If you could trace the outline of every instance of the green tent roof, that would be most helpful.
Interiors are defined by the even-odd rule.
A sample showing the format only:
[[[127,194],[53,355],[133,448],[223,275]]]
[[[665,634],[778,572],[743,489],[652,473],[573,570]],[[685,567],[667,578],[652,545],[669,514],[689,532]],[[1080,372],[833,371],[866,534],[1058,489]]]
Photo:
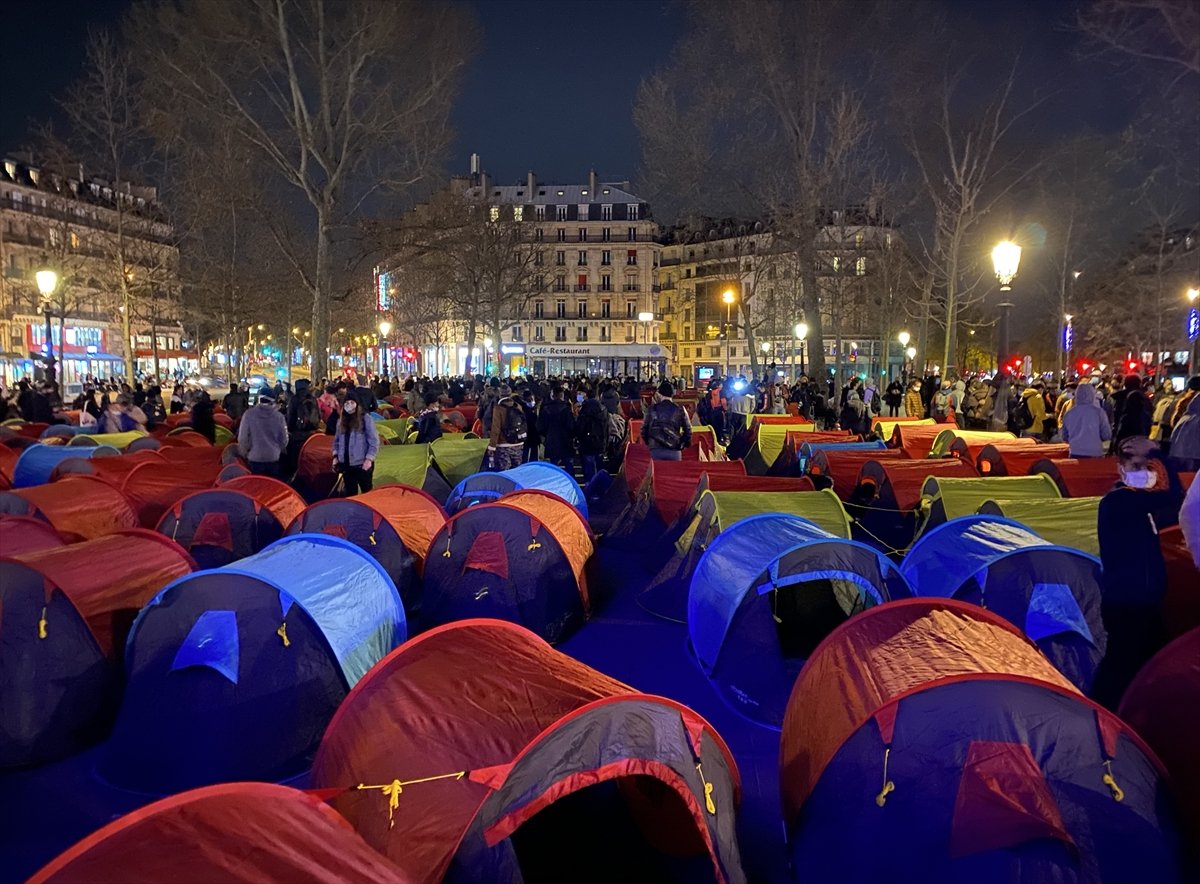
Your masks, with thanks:
[[[990,499],[983,502],[976,511],[982,514],[1000,515],[1020,523],[1051,543],[1080,550],[1091,555],[1099,556],[1099,549],[1097,529],[1100,497],[1037,499]]]
[[[819,491],[801,492],[704,492],[713,497],[717,521],[722,530],[740,519],[756,514],[777,512],[791,514],[807,519],[840,538],[850,539],[850,521],[838,497],[830,489]]]
[[[379,485],[393,483],[402,483],[418,488],[423,488],[432,459],[429,445],[388,445],[380,447],[375,461],[374,484]]]
[[[1059,499],[1060,493],[1055,482],[1048,476],[1040,474],[1035,476],[1005,477],[958,478],[929,476],[922,486],[921,509],[925,517],[919,534],[933,526],[957,517],[974,514],[986,499],[1024,500]]]
[[[451,435],[435,440],[431,446],[435,462],[452,487],[479,470],[488,445],[488,440],[480,439],[463,439]]]

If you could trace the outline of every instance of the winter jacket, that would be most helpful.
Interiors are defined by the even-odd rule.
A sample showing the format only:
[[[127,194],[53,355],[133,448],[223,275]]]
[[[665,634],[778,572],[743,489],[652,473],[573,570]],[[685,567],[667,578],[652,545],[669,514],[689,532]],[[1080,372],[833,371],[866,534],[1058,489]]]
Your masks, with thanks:
[[[1115,444],[1119,444],[1123,439],[1135,436],[1149,436],[1151,425],[1151,417],[1150,406],[1145,394],[1140,391],[1127,391],[1123,406],[1118,411],[1119,417],[1116,423],[1114,437]]]
[[[849,430],[854,433],[864,435],[868,432],[868,416],[866,408],[857,391],[853,390],[848,395],[845,403],[841,410],[839,422],[843,430]]]
[[[1046,407],[1045,400],[1040,390],[1031,387],[1022,392],[1021,397],[1033,419],[1032,424],[1024,430],[1033,436],[1039,436],[1043,434],[1046,415]]]
[[[956,415],[965,413],[966,403],[966,386],[964,382],[960,380],[954,383],[948,397],[948,406]]]
[[[375,460],[380,446],[380,440],[374,419],[363,413],[361,428],[347,432],[344,421],[340,420],[334,437],[333,454],[335,462],[357,467],[361,467],[365,460]]]
[[[598,399],[590,398],[583,402],[576,420],[576,434],[579,455],[602,455],[605,450],[608,434],[608,413],[603,407]]]
[[[1165,593],[1166,571],[1158,536],[1160,531],[1176,524],[1181,501],[1175,490],[1157,491],[1136,490],[1119,484],[1100,501],[1098,517],[1098,536],[1102,569],[1102,602],[1126,605],[1150,606],[1160,604]]]
[[[692,428],[686,410],[672,399],[664,398],[651,405],[641,428],[641,436],[651,450],[685,450],[691,445]],[[663,442],[663,438],[672,435],[678,436],[679,444],[673,448]],[[658,428],[665,425],[665,432],[660,432]]]
[[[1152,427],[1150,437],[1153,441],[1162,441],[1170,438],[1171,428],[1169,421],[1175,401],[1178,397],[1178,394],[1164,390],[1154,399],[1152,414]]]
[[[1181,507],[1179,515],[1179,523],[1188,549],[1197,568],[1200,569],[1200,481],[1193,481]]]
[[[575,419],[570,406],[565,400],[553,399],[543,404],[537,422],[537,429],[544,442],[544,457],[552,462],[572,455],[575,424]]]
[[[259,463],[270,463],[278,461],[286,449],[289,437],[284,415],[276,409],[274,403],[269,401],[259,403],[244,414],[239,427],[238,444],[241,451],[248,461]]]
[[[1096,390],[1091,384],[1081,384],[1075,394],[1072,406],[1063,413],[1061,430],[1063,441],[1069,444],[1070,457],[1098,457],[1104,455],[1105,443],[1111,439],[1111,429],[1107,416],[1098,404]]]
[[[904,407],[906,416],[919,418],[923,418],[925,414],[925,408],[920,391],[914,388],[909,388],[904,397]]]
[[[423,444],[430,443],[442,437],[441,420],[440,411],[433,409],[427,409],[420,414],[417,426],[416,444]]]
[[[1200,460],[1200,397],[1195,397],[1190,402],[1186,413],[1181,421],[1175,427],[1171,435],[1170,455],[1172,459],[1185,459]]]

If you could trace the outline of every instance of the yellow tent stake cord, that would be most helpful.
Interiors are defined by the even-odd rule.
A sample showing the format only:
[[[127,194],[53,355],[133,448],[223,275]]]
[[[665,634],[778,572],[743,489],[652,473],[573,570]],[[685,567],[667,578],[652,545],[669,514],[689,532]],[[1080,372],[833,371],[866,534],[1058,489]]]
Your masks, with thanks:
[[[286,626],[286,621],[279,626],[276,633],[281,639],[284,647],[290,647],[290,641],[287,635]]]
[[[697,761],[696,768],[704,788],[704,794],[706,810],[711,815],[716,815],[716,810],[715,802],[712,797],[714,786],[705,779],[702,769],[702,764]]]
[[[1107,758],[1104,762],[1105,773],[1101,781],[1111,789],[1113,799],[1118,802],[1122,802],[1124,798],[1124,792],[1116,782],[1111,769],[1111,760]]]
[[[888,764],[890,756],[890,746],[885,747],[883,770],[883,783],[881,791],[875,798],[875,803],[881,808],[885,806],[888,795],[895,790],[895,786],[894,782],[888,779]]]
[[[38,638],[44,640],[47,636],[47,619],[46,617],[47,607],[43,606],[38,624]]]
[[[356,790],[380,790],[388,800],[388,809],[389,829],[394,827],[394,814],[399,805],[399,799],[404,787],[446,779],[460,780],[467,775],[467,770],[452,773],[432,776],[405,781],[395,779],[389,783],[376,785],[358,784]]]

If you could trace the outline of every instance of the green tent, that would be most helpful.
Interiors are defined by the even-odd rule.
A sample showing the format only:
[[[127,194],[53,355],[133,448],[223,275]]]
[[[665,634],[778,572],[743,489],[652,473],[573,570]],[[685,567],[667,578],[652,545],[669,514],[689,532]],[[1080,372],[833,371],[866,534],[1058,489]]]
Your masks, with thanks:
[[[922,485],[919,512],[920,526],[917,536],[932,527],[961,516],[974,514],[983,502],[990,499],[1028,500],[1061,499],[1059,489],[1050,477],[1041,474],[1033,476],[964,478],[929,476]]]
[[[444,503],[450,492],[450,486],[434,466],[433,453],[429,444],[415,445],[386,445],[380,447],[375,463],[374,482],[376,486],[399,483],[422,489],[430,494],[440,503]]]
[[[433,442],[431,446],[435,463],[452,488],[465,478],[479,471],[488,446],[488,441],[476,438],[466,439],[456,435],[447,435]]]
[[[735,522],[752,515],[775,512],[796,515],[813,522],[823,529],[841,538],[850,539],[850,520],[839,498],[830,490],[812,492],[748,492],[736,491],[706,492],[714,501],[713,515],[718,530],[722,530]]]
[[[977,508],[979,513],[1006,517],[1023,525],[1051,543],[1080,550],[1091,555],[1099,556],[1097,527],[1099,503],[1102,497],[1047,499],[988,499]]]
[[[748,475],[765,475],[781,453],[786,442],[787,433],[799,430],[811,430],[814,424],[798,420],[793,423],[760,423],[756,425],[756,437],[755,446],[746,454],[744,461]]]
[[[390,444],[402,444],[406,442],[409,433],[415,422],[410,418],[383,419],[376,422],[376,427],[382,437],[385,432],[390,433],[388,437]]]
[[[104,434],[83,434],[75,436],[68,444],[88,445],[92,444],[99,445],[107,445],[122,451],[135,440],[146,437],[147,433],[139,429],[125,432]],[[74,443],[75,439],[83,438],[85,436],[89,441]]]

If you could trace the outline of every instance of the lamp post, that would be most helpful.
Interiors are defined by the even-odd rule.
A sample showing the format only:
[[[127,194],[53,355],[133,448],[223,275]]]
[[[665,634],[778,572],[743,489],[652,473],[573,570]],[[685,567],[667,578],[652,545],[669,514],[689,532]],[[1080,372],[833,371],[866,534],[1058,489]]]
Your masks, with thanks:
[[[805,367],[805,344],[808,332],[808,325],[804,322],[798,322],[793,329],[796,338],[798,339],[800,346],[800,375],[806,374]]]
[[[643,335],[643,339],[644,343],[649,343],[650,325],[649,325],[654,319],[654,314],[651,312],[647,312],[643,311],[638,313],[638,320],[642,325],[644,330]]]
[[[898,333],[897,339],[906,358],[902,363],[902,384],[907,386],[908,364],[913,357],[908,355],[906,348],[913,349],[915,354],[915,348],[909,348],[909,344],[911,340],[911,334],[905,330],[903,330]]]
[[[490,359],[489,354],[493,346],[493,342],[490,337],[486,337],[483,342],[484,346],[483,357],[485,372],[485,374],[490,374]]]
[[[1012,303],[1006,299],[998,305],[1000,312],[998,327],[997,358],[997,382],[991,429],[1002,430],[1008,425],[1008,379],[1004,368],[1008,355],[1010,345],[1009,338],[1009,321]],[[1000,292],[1011,292],[1013,282],[1018,272],[1021,253],[1021,247],[1010,241],[1003,241],[995,246],[992,253],[994,271],[1000,286]]]
[[[730,331],[732,305],[736,302],[736,296],[732,288],[725,291],[722,295],[722,300],[726,307],[725,338],[726,336],[726,353],[725,376],[729,378],[730,372],[731,346],[731,329]]]
[[[1189,376],[1195,375],[1197,371],[1197,340],[1200,335],[1200,308],[1196,305],[1200,295],[1200,288],[1192,287],[1187,290],[1187,297],[1190,305],[1188,313],[1186,330],[1190,346],[1189,351]]]
[[[41,295],[45,326],[46,354],[46,380],[52,389],[57,390],[55,363],[52,335],[51,312],[51,298],[58,284],[58,274],[54,269],[44,268],[35,273],[36,284]]]
[[[1060,389],[1064,388],[1071,371],[1071,366],[1074,334],[1073,327],[1073,314],[1067,313],[1063,315],[1065,322],[1061,344],[1063,350],[1065,354],[1065,360],[1060,377]]]
[[[378,324],[381,339],[382,361],[382,373],[385,378],[389,376],[388,367],[388,356],[389,342],[388,337],[392,329],[392,325],[389,321],[385,319]]]

